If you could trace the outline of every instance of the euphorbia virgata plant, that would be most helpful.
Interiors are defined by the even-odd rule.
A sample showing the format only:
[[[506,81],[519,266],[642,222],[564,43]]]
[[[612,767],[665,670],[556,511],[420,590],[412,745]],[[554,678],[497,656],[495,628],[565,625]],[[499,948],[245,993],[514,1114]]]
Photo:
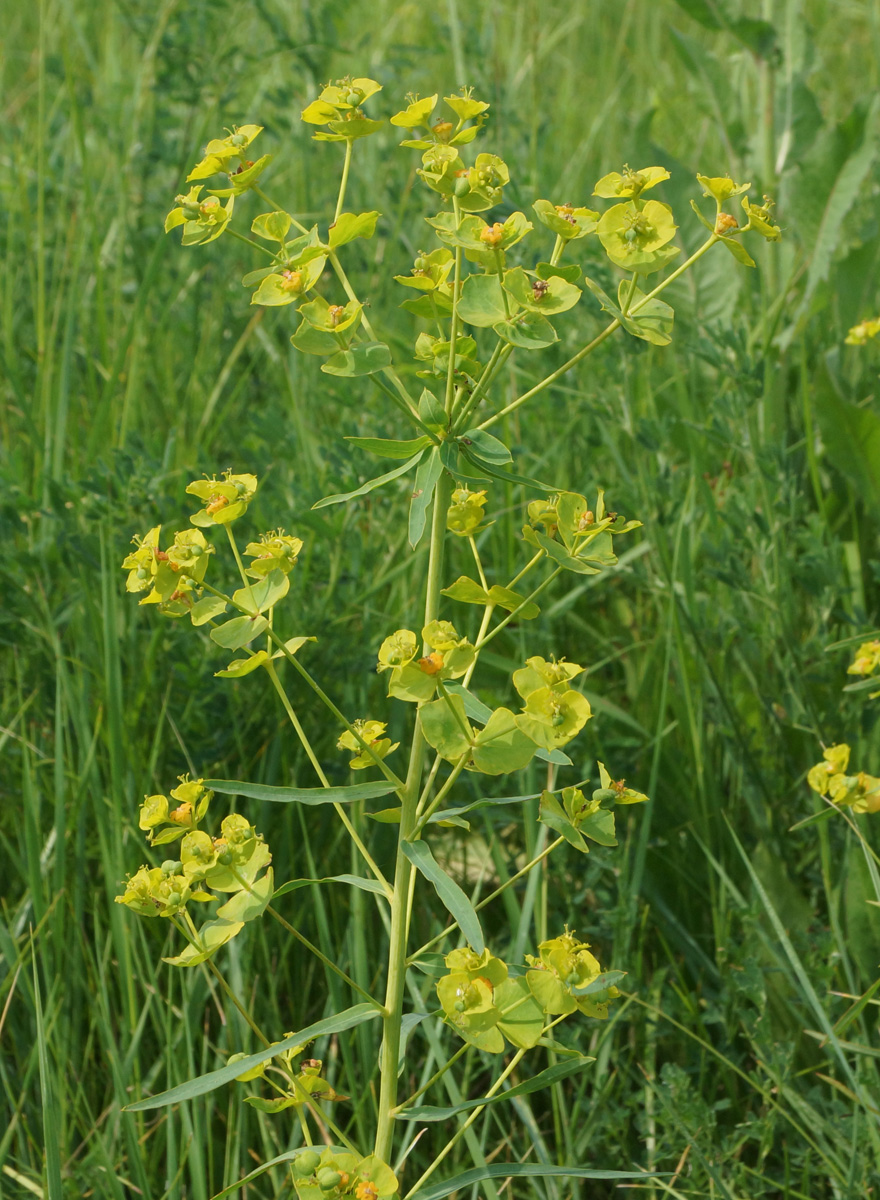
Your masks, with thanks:
[[[752,267],[744,237],[779,239],[768,199],[752,204],[744,186],[726,177],[697,176],[703,199],[692,204],[708,235],[683,262],[672,211],[653,190],[670,176],[663,167],[622,168],[596,182],[594,208],[552,197],[495,220],[512,172],[500,156],[473,148],[490,108],[467,90],[443,99],[413,97],[390,121],[407,133],[400,146],[420,157],[419,177],[437,203],[423,233],[429,244],[396,279],[415,325],[412,363],[396,362],[374,311],[345,271],[346,245],[375,235],[379,212],[347,210],[350,164],[360,139],[380,132],[378,82],[348,77],[326,87],[302,114],[318,141],[338,143],[343,156],[337,202],[329,224],[306,225],[262,190],[270,156],[251,157],[262,128],[246,124],[209,143],[166,219],[166,231],[181,226],[183,246],[202,246],[222,236],[240,237],[262,259],[243,279],[255,305],[289,308],[294,348],[320,359],[323,373],[348,380],[351,393],[377,392],[401,425],[399,438],[350,437],[351,453],[389,460],[393,465],[352,492],[320,498],[314,507],[357,503],[372,490],[403,481],[411,493],[407,537],[413,550],[428,541],[418,628],[389,628],[375,639],[376,665],[388,687],[384,711],[346,713],[321,684],[317,645],[285,602],[306,533],[252,529],[247,514],[259,482],[245,465],[188,484],[198,506],[186,528],[163,538],[158,526],[139,538],[124,563],[128,590],[166,616],[189,622],[229,655],[218,677],[269,683],[305,752],[312,777],[285,787],[183,777],[170,794],[146,797],[139,818],[155,852],[117,899],[141,916],[167,918],[180,933],[180,952],[164,961],[180,969],[206,963],[262,1047],[207,1075],[129,1106],[133,1110],[165,1106],[236,1080],[250,1087],[244,1101],[292,1125],[297,1145],[247,1177],[283,1161],[300,1200],[440,1196],[488,1176],[645,1177],[591,1166],[495,1163],[429,1186],[448,1152],[488,1106],[552,1084],[591,1061],[554,1041],[561,1022],[606,1020],[624,974],[567,927],[534,944],[522,961],[507,962],[486,943],[479,912],[547,861],[563,842],[587,854],[591,843],[614,847],[619,809],[648,799],[600,761],[593,780],[572,781],[568,748],[594,714],[582,688],[589,646],[558,646],[555,658],[531,654],[511,673],[505,703],[491,708],[481,696],[479,670],[485,648],[511,624],[539,623],[542,594],[564,571],[587,577],[615,569],[616,543],[641,525],[608,508],[601,488],[584,478],[582,494],[521,474],[497,432],[506,416],[532,401],[617,332],[661,347],[671,340],[674,312],[661,297],[666,288],[716,246]],[[270,847],[247,817],[249,799],[333,807],[362,864],[362,874],[340,879],[370,894],[387,932],[382,988],[372,995],[300,932],[283,899],[303,881],[276,882]],[[488,802],[460,799],[467,776],[512,776],[537,760],[548,775],[538,816],[555,836],[511,878],[475,904],[432,851],[432,834]],[[221,970],[225,947],[251,920],[273,918],[349,990],[352,1006],[292,1035],[261,1028]],[[346,1125],[345,1104],[307,1045],[370,1020],[382,1023],[373,1141],[356,1145]],[[607,323],[568,360],[507,402],[511,359],[538,360],[582,302],[607,315]],[[521,562],[511,578],[491,569],[493,488],[513,485],[524,507]],[[483,1094],[449,1111],[420,1101],[468,1055],[483,1055],[492,1077]],[[401,1092],[402,1055],[417,1055],[422,1021],[440,1026],[447,1056],[424,1086],[408,1096]],[[437,1121],[446,1120],[421,1172],[399,1164],[395,1135],[404,1123]],[[597,240],[621,280],[613,298],[581,270],[582,249]],[[357,814],[376,801],[397,835],[392,857],[374,850],[375,823]],[[415,906],[433,906],[443,927],[427,944],[415,946],[411,934]],[[322,762],[310,738],[318,709],[334,729],[339,758]],[[451,539],[467,544],[473,569],[453,580],[445,565]],[[298,712],[284,684],[292,671],[315,695],[308,713]],[[406,706],[408,736],[399,744],[386,735],[394,706]],[[215,820],[216,794],[240,796],[242,810]],[[230,587],[210,559],[220,549],[229,552]],[[413,1012],[406,980],[414,974],[424,1007]],[[358,782],[338,784],[349,766]]]

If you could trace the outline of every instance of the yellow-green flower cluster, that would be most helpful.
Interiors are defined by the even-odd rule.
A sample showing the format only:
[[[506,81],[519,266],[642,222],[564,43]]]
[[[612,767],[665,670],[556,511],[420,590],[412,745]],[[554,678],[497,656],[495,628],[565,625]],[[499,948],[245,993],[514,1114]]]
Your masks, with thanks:
[[[352,730],[346,730],[340,737],[337,743],[337,749],[352,751],[356,756],[350,760],[349,765],[352,769],[359,770],[375,765],[376,761],[384,758],[398,748],[399,743],[392,743],[391,739],[383,736],[387,727],[386,723],[367,719],[357,719],[352,724]],[[364,749],[363,742],[370,749]]]
[[[846,744],[836,744],[825,750],[822,761],[810,769],[807,778],[809,786],[822,796],[826,796],[835,804],[841,807],[849,807],[859,813],[880,811],[880,779],[863,772],[847,774],[851,748]]]

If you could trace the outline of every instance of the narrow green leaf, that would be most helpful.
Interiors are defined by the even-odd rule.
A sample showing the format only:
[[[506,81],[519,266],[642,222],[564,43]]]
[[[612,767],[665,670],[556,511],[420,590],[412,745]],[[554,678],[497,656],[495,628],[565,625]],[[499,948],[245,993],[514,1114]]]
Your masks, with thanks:
[[[425,451],[421,450],[415,455],[400,466],[381,476],[373,479],[364,484],[359,488],[347,493],[331,495],[320,500],[312,506],[313,510],[344,502],[363,495],[408,472],[420,461]]]
[[[431,444],[431,439],[424,435],[414,439],[400,440],[363,437],[345,437],[348,442],[381,458],[396,459],[408,459]]]
[[[278,887],[273,894],[274,899],[309,885],[336,882],[381,895],[385,895],[385,890],[377,880],[370,879],[349,874],[343,874],[329,877],[300,879],[292,880]]]
[[[807,826],[823,822],[831,818],[835,813],[841,811],[835,806],[829,806],[799,821],[790,827],[788,831],[789,833]]]
[[[45,1148],[48,1200],[63,1200],[60,1142],[58,1120],[59,1112],[52,1090],[49,1068],[49,1058],[37,961],[32,936],[31,941],[31,952],[33,971],[36,1044],[38,1061],[43,1127],[43,1143]]]
[[[322,1037],[340,1033],[380,1016],[380,1009],[364,1002],[338,1014],[309,1026],[256,1053],[217,1070],[205,1074],[151,1097],[147,1097],[125,1107],[123,1111],[133,1112],[143,1111],[175,1104],[210,1092],[287,1050]]]
[[[573,1166],[563,1166],[551,1164],[527,1164],[515,1162],[511,1163],[492,1163],[471,1169],[447,1179],[420,1189],[409,1196],[407,1200],[442,1200],[454,1192],[465,1189],[486,1179],[527,1178],[546,1178],[647,1181],[653,1178],[668,1177],[668,1173],[659,1173],[647,1171],[626,1172],[613,1170],[605,1171]]]
[[[402,841],[400,845],[401,851],[420,872],[435,888],[439,897],[456,922],[469,945],[480,955],[485,948],[485,943],[479,919],[463,890],[446,874],[435,860],[429,847],[424,841],[412,842]]]
[[[433,1106],[427,1105],[410,1108],[396,1114],[396,1119],[430,1122],[450,1119],[460,1113],[483,1106],[511,1100],[534,1093],[552,1085],[582,1070],[587,1065],[595,1061],[592,1057],[580,1056],[576,1059],[557,1064],[542,1071],[537,1075],[491,1097],[472,1099],[450,1107]]]
[[[236,795],[257,800],[285,803],[295,802],[311,806],[333,803],[349,803],[377,798],[393,793],[395,789],[394,785],[384,780],[362,784],[325,788],[308,788],[280,787],[221,779],[202,781],[205,787],[222,794]]]
[[[512,461],[512,456],[509,449],[501,441],[485,431],[475,428],[467,431],[461,435],[462,441],[470,453],[476,456],[482,461],[501,465]]]
[[[420,543],[426,526],[427,510],[432,498],[437,481],[442,473],[443,467],[438,449],[434,446],[423,458],[417,469],[409,511],[408,534],[410,544],[413,549]]]
[[[491,464],[471,453],[469,448],[462,446],[461,451],[464,457],[480,471],[493,478],[510,483],[517,483],[548,493],[558,492],[559,488],[552,485],[548,485],[527,476],[521,475],[511,470],[505,470],[495,464]]]

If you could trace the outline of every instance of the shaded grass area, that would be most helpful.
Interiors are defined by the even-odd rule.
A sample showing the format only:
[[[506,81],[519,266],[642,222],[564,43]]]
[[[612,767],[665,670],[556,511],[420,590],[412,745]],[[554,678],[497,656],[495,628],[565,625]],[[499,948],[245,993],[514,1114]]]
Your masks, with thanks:
[[[672,1195],[864,1196],[880,1170],[874,1003],[843,1016],[877,976],[873,866],[842,822],[787,832],[814,805],[802,779],[825,743],[847,740],[870,771],[880,750],[872,708],[840,693],[848,654],[827,645],[878,624],[877,350],[843,347],[848,326],[878,312],[877,79],[880,21],[873,3],[772,2],[719,9],[694,3],[537,5],[373,4],[369,12],[303,3],[44,3],[10,15],[4,56],[2,501],[0,948],[0,1082],[9,1119],[0,1135],[0,1195],[208,1197],[299,1135],[224,1091],[160,1116],[120,1114],[126,1100],[210,1069],[253,1036],[204,971],[177,973],[161,964],[164,931],[111,903],[121,880],[144,859],[136,805],[180,773],[313,783],[274,699],[249,680],[215,681],[224,657],[189,630],[153,619],[123,597],[118,566],[133,531],[184,519],[186,481],[230,464],[262,476],[253,529],[281,524],[307,541],[293,584],[297,631],[319,636],[308,660],[349,713],[384,711],[373,651],[386,632],[412,621],[424,560],[405,547],[405,487],[376,494],[355,508],[309,511],[320,495],[358,485],[372,470],[340,437],[401,432],[369,383],[331,380],[288,347],[288,315],[249,309],[237,279],[255,263],[232,241],[186,252],[161,234],[161,222],[197,148],[224,125],[259,119],[277,156],[267,190],[304,219],[326,219],[340,169],[335,148],[310,144],[298,111],[328,77],[354,70],[383,80],[386,113],[404,98],[473,82],[495,113],[486,142],[513,165],[510,205],[587,197],[595,179],[626,161],[664,163],[685,247],[700,235],[686,207],[696,170],[748,179],[777,197],[785,237],[749,275],[714,253],[675,292],[676,340],[664,350],[612,340],[582,369],[514,416],[505,431],[523,471],[590,493],[597,485],[646,527],[613,575],[554,586],[539,636],[522,626],[495,641],[480,688],[497,702],[524,653],[562,654],[591,666],[586,688],[597,714],[574,753],[573,783],[603,760],[654,798],[626,827],[621,851],[561,858],[486,920],[499,953],[522,954],[530,919],[549,937],[566,921],[630,977],[613,1020],[566,1034],[597,1063],[548,1095],[496,1107],[456,1153],[461,1169],[482,1157],[680,1171]],[[351,205],[383,212],[378,239],[349,257],[385,338],[404,360],[414,331],[391,276],[409,269],[431,208],[394,136],[357,147]],[[223,968],[273,1038],[349,1003],[332,977],[265,923],[229,946]],[[317,888],[290,895],[284,914],[369,989],[381,978],[373,897]],[[478,894],[540,848],[540,826],[488,818],[436,838],[435,847]],[[347,844],[329,817],[258,810],[281,879],[353,870]],[[372,1026],[323,1048],[355,1136],[369,1128],[378,1044]],[[489,556],[496,579],[520,566],[524,494],[495,487]],[[561,328],[560,363],[599,326],[586,301]],[[311,734],[332,761],[336,736],[293,684]],[[439,1044],[428,1021],[414,1033],[429,1077]],[[406,1177],[442,1143],[432,1130],[411,1152]],[[464,1094],[491,1078],[476,1055],[458,1085]],[[775,44],[755,40],[737,16],[771,21]],[[534,1191],[561,1200],[580,1185],[533,1181]],[[432,1004],[430,978],[413,977],[413,1007]],[[605,287],[612,276],[594,250],[583,266]],[[255,1197],[281,1194],[281,1173],[249,1189]],[[522,355],[512,387],[540,376]],[[380,826],[373,838],[381,862],[391,849]],[[533,793],[543,782],[536,772],[514,786]]]

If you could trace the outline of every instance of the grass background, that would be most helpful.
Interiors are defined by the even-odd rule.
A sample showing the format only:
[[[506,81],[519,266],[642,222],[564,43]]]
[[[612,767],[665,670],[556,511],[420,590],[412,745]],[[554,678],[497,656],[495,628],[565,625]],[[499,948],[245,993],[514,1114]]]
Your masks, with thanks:
[[[248,1110],[227,1090],[177,1111],[121,1116],[126,1100],[209,1069],[250,1037],[206,974],[163,967],[163,931],[111,903],[122,879],[144,859],[136,805],[179,773],[312,782],[275,701],[253,681],[215,681],[220,657],[197,636],[124,600],[119,564],[133,531],[181,519],[188,479],[229,465],[261,474],[254,529],[281,524],[307,539],[293,589],[298,631],[320,637],[309,658],[349,713],[381,710],[372,649],[386,632],[414,618],[424,558],[404,548],[404,487],[352,508],[310,512],[315,499],[363,480],[372,464],[344,448],[343,433],[395,435],[400,427],[369,383],[331,380],[289,348],[289,312],[250,310],[237,279],[255,263],[232,239],[186,251],[160,225],[200,145],[232,122],[260,121],[275,159],[268,190],[300,216],[325,220],[339,180],[337,149],[312,143],[298,113],[326,79],[348,72],[380,78],[382,111],[394,112],[408,90],[427,94],[471,83],[494,107],[485,144],[512,163],[511,204],[524,208],[538,196],[584,201],[597,177],[625,162],[666,164],[684,246],[700,237],[687,206],[696,170],[747,179],[776,197],[785,237],[750,274],[716,252],[675,288],[676,338],[665,350],[615,339],[506,427],[521,469],[585,492],[603,483],[615,507],[646,522],[613,576],[556,584],[539,625],[495,640],[482,686],[498,696],[523,653],[562,653],[591,665],[587,688],[598,712],[575,753],[579,779],[601,758],[654,799],[634,814],[617,851],[558,858],[549,877],[510,898],[491,935],[521,953],[530,920],[551,935],[566,920],[628,974],[632,996],[608,1023],[568,1034],[597,1063],[550,1095],[495,1109],[448,1167],[492,1157],[682,1171],[651,1196],[855,1198],[880,1187],[876,1002],[849,1008],[878,978],[872,863],[843,821],[787,832],[816,805],[803,780],[823,741],[850,740],[856,764],[878,769],[876,709],[841,693],[849,651],[826,647],[878,624],[880,470],[876,348],[843,347],[847,327],[877,313],[880,9],[873,0],[534,2],[338,5],[272,0],[45,0],[8,11],[2,61],[2,503],[0,713],[0,1036],[0,1196],[206,1198],[288,1144],[289,1126]],[[356,148],[349,206],[383,212],[378,238],[346,259],[386,338],[403,354],[414,333],[392,274],[408,270],[432,209],[390,131]],[[302,953],[264,924],[230,946],[224,966],[273,1037],[348,1003]],[[367,986],[379,972],[369,900],[337,890],[293,893],[284,912]],[[348,851],[332,820],[265,809],[257,812],[282,878],[350,870]],[[466,879],[504,877],[536,846],[539,826],[485,822],[437,847]],[[369,1125],[377,1034],[366,1025],[347,1044],[325,1048],[356,1133]],[[495,488],[489,558],[499,577],[519,562],[523,495]],[[563,328],[559,362],[599,326],[587,301]],[[550,1200],[611,1195],[603,1187],[534,1182],[529,1189]],[[311,729],[330,757],[335,736],[293,684]],[[440,1144],[432,1131],[412,1152],[407,1176]],[[248,1196],[277,1196],[285,1179],[267,1175]],[[539,369],[521,355],[511,391]],[[587,273],[611,281],[601,259],[587,255]],[[485,1084],[478,1061],[460,1088]]]

